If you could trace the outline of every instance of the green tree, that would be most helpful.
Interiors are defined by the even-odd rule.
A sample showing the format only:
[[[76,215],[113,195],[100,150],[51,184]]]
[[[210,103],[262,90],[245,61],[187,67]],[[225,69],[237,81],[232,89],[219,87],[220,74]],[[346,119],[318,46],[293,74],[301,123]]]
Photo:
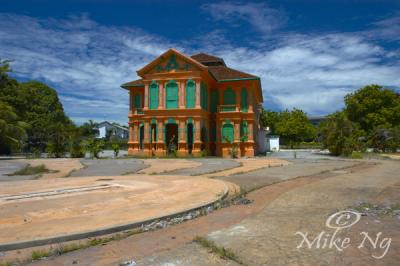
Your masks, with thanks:
[[[357,130],[356,125],[349,120],[345,112],[337,112],[328,116],[326,120],[321,123],[319,127],[323,145],[334,155],[348,155],[352,153],[357,147],[357,139],[360,135],[360,131]]]
[[[274,134],[276,130],[276,125],[280,119],[280,113],[278,112],[270,111],[262,109],[262,111],[260,117],[260,123],[263,128],[269,127],[270,132]]]
[[[357,123],[360,128],[369,134],[379,128],[384,129],[388,129],[398,125],[400,125],[400,95],[392,90],[384,88],[378,85],[369,85],[345,96],[345,111],[350,121]]]
[[[26,130],[29,126],[26,122],[20,121],[17,115],[12,107],[6,103],[0,101],[0,154],[10,154],[13,148],[17,148],[17,149],[21,148],[23,142],[26,138]]]
[[[291,111],[286,110],[280,113],[278,120],[275,124],[273,133],[279,134],[284,143],[288,144],[293,148],[294,144],[304,141],[310,141],[314,139],[316,135],[316,129],[310,122],[306,114],[301,110],[295,108]]]

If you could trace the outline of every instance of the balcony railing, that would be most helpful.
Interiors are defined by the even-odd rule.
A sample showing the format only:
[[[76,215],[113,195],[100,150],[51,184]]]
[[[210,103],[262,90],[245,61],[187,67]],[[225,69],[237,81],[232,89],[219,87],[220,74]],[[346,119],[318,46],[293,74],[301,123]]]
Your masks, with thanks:
[[[134,108],[131,112],[132,115],[140,115],[144,114],[143,109],[144,108]]]
[[[238,106],[236,105],[219,105],[218,108],[218,112],[238,112],[239,110]]]

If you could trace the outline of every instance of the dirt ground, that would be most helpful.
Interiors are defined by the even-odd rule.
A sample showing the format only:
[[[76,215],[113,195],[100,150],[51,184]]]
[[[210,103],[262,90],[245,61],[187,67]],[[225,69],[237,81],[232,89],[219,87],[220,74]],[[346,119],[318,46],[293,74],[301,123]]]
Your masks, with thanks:
[[[222,174],[213,178],[234,182],[244,190],[251,191],[245,196],[253,203],[246,205],[232,205],[195,219],[159,230],[133,235],[124,239],[33,262],[32,265],[116,265],[125,261],[134,261],[139,265],[239,265],[238,261],[248,265],[397,265],[400,260],[400,215],[377,217],[368,215],[362,216],[358,222],[350,228],[339,232],[338,236],[342,239],[346,237],[351,240],[351,246],[339,252],[335,246],[326,248],[299,246],[302,239],[298,232],[306,233],[311,240],[322,232],[326,233],[325,238],[328,244],[334,231],[326,226],[326,220],[337,211],[352,208],[363,202],[374,204],[398,204],[400,199],[400,162],[393,160],[360,160],[312,159],[303,158],[290,160],[291,164],[280,167],[266,167],[246,173],[237,172],[232,175]],[[391,240],[387,253],[382,259],[375,259],[373,255],[382,254],[384,248],[373,248],[370,243],[358,249],[358,245],[362,240],[362,232],[367,232],[374,237],[381,232],[380,236]],[[192,241],[197,236],[202,236],[218,246],[230,250],[236,257],[237,261],[223,257]],[[18,256],[18,252],[14,251],[0,254],[0,259]]]

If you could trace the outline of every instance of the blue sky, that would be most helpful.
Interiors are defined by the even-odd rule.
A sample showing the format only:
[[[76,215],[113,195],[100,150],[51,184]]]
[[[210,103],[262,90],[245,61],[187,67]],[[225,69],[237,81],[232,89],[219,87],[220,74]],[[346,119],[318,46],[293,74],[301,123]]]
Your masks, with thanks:
[[[16,0],[10,1],[0,0],[0,58],[13,60],[13,76],[20,80],[38,79],[45,82],[57,90],[67,112],[74,121],[81,123],[89,119],[127,122],[128,102],[127,92],[118,86],[124,82],[136,79],[136,70],[172,46],[189,55],[201,51],[223,57],[229,66],[261,77],[266,108],[274,110],[297,107],[312,115],[328,114],[343,107],[343,96],[367,84],[375,83],[399,90],[400,83],[400,1],[321,1],[208,1],[159,1],[79,0],[61,1],[35,0],[27,1]]]

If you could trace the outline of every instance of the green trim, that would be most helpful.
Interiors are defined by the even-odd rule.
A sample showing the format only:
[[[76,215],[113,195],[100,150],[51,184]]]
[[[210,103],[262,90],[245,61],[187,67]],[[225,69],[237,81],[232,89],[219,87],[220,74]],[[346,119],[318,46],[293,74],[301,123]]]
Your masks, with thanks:
[[[260,78],[256,77],[258,78],[244,78],[230,79],[218,80],[218,82],[226,82],[235,81],[250,80],[260,80]]]
[[[177,124],[174,118],[168,118],[168,119],[166,124]]]

